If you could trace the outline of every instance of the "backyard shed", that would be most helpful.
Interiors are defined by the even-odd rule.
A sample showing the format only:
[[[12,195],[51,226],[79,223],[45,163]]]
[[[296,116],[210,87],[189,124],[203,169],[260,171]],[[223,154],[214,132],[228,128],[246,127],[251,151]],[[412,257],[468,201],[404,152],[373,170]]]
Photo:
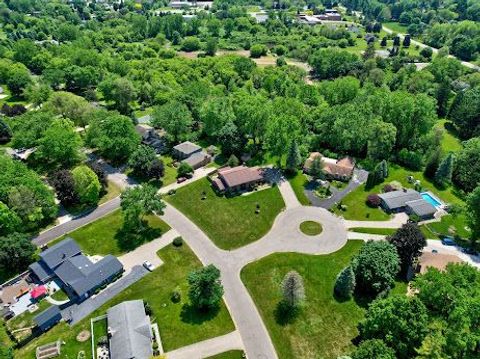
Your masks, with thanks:
[[[58,323],[62,318],[60,309],[57,305],[53,305],[34,317],[34,322],[39,329],[44,332],[46,331]]]

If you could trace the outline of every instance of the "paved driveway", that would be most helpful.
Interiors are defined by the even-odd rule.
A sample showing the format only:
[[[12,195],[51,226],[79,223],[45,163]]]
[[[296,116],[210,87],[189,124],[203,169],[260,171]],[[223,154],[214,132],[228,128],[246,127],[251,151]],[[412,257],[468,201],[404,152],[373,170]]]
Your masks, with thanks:
[[[360,169],[355,169],[354,174],[348,185],[343,190],[339,191],[335,189],[332,189],[333,193],[331,197],[326,199],[321,199],[317,197],[314,193],[315,188],[310,187],[305,190],[305,194],[312,204],[314,206],[321,207],[327,209],[329,209],[342,200],[348,194],[356,189],[367,180],[368,175],[367,171]]]
[[[146,269],[141,266],[135,266],[128,274],[106,288],[97,295],[90,298],[79,304],[74,304],[62,310],[62,317],[72,325],[77,323],[92,313],[125,289],[139,280],[149,273]]]

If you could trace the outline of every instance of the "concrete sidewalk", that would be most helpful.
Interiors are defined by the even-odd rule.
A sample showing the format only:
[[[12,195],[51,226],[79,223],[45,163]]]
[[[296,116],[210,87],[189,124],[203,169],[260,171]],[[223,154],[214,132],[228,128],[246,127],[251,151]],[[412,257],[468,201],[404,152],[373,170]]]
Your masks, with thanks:
[[[238,331],[234,331],[228,334],[210,339],[187,346],[175,350],[170,352],[166,353],[167,359],[183,359],[206,358],[232,350],[242,350],[243,348],[242,340]]]

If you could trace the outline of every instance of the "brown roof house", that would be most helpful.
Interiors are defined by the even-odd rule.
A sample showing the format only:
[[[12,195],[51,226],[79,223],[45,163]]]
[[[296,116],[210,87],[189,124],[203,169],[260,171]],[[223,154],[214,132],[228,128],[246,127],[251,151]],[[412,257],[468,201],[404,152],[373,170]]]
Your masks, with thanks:
[[[238,167],[225,167],[218,170],[218,177],[212,180],[212,184],[215,189],[221,192],[233,192],[245,190],[249,190],[260,183],[264,182],[264,174],[263,169],[256,167],[236,166]]]
[[[327,178],[336,180],[347,181],[353,176],[354,169],[355,167],[355,163],[353,159],[349,157],[345,157],[338,160],[326,157],[324,157],[321,153],[317,152],[312,152],[309,157],[304,164],[304,172],[308,173],[311,167],[313,162],[317,157],[321,158],[323,166],[323,170]]]
[[[177,145],[173,147],[172,152],[173,155],[177,160],[188,163],[193,169],[197,169],[206,165],[211,162],[212,156],[206,152],[199,146],[191,142],[187,141]]]
[[[149,146],[153,148],[157,154],[163,153],[165,150],[165,140],[162,132],[155,130],[153,127],[146,124],[139,124],[134,127],[140,136],[141,136],[142,144]]]

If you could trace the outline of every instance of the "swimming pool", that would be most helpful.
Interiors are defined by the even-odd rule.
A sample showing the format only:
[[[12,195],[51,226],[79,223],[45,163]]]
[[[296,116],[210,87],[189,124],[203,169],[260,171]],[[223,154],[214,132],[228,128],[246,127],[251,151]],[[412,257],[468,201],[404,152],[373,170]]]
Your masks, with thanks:
[[[440,202],[430,194],[428,192],[424,192],[422,193],[421,194],[422,198],[429,203],[436,207],[438,207],[442,205],[442,203]]]

